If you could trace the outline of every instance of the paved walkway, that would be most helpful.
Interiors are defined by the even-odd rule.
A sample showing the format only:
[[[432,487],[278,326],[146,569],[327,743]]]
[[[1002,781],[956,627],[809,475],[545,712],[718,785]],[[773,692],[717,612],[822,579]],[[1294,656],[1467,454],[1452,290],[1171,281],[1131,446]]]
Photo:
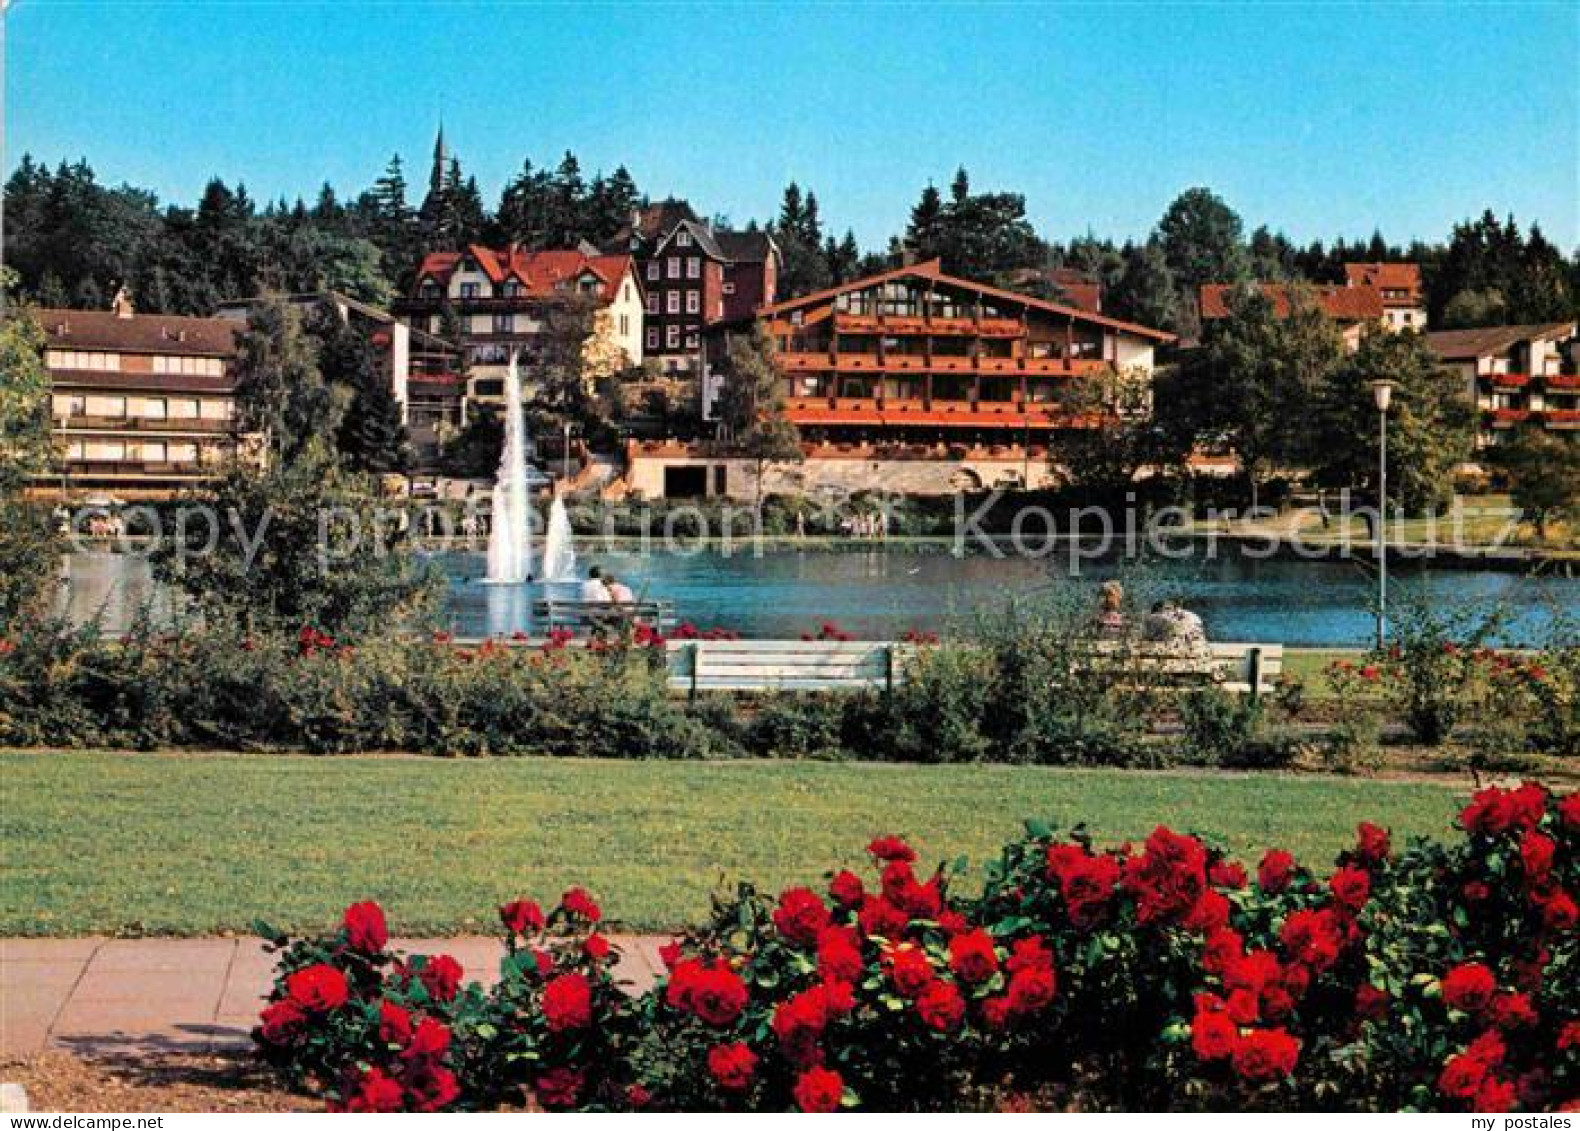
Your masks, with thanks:
[[[89,938],[81,939],[0,939],[0,1061],[30,1057],[47,1049],[61,1049],[87,1056],[149,1052],[205,1053],[249,1043],[249,1033],[271,981],[273,959],[256,939],[161,939],[127,940]],[[468,980],[493,981],[503,949],[496,938],[394,940],[392,946],[410,953],[450,954],[462,964]],[[651,985],[662,968],[657,952],[663,938],[618,936],[611,939],[623,952],[615,973],[638,989]]]

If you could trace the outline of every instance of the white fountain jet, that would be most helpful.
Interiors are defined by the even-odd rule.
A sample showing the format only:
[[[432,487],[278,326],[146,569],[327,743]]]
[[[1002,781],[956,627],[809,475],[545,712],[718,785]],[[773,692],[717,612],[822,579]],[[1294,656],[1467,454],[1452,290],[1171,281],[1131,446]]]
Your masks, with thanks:
[[[529,445],[525,426],[517,352],[511,351],[505,382],[505,410],[504,443],[495,486],[492,492],[492,514],[487,555],[487,581],[498,584],[521,584],[529,580],[532,518],[529,507],[527,477]]]
[[[546,531],[541,572],[541,580],[549,582],[569,581],[575,579],[576,561],[572,531],[566,507],[562,495],[556,494],[551,504]]]

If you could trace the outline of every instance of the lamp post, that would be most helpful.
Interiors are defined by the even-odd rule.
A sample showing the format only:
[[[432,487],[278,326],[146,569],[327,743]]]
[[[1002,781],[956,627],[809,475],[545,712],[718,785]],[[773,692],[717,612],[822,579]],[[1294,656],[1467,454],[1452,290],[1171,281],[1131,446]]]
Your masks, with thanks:
[[[1380,650],[1385,643],[1388,563],[1387,558],[1387,426],[1388,412],[1396,383],[1388,380],[1377,380],[1370,383],[1379,416],[1379,480],[1377,546],[1379,574],[1379,585],[1376,624],[1376,644]]]

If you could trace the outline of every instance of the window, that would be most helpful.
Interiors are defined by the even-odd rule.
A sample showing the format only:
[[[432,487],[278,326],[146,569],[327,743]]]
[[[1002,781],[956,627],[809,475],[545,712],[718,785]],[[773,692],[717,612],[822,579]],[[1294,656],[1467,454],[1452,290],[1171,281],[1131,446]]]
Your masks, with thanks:
[[[695,290],[686,291],[686,311],[690,314],[695,314],[699,312],[700,306],[700,293]]]
[[[657,350],[659,347],[659,331],[657,327],[650,327],[647,329],[646,342],[648,350]]]
[[[680,312],[680,302],[681,292],[677,291],[670,291],[667,295],[666,309],[668,314],[676,314]]]
[[[162,398],[149,398],[144,405],[143,415],[147,418],[153,420],[163,420],[167,418],[168,412],[168,406],[166,400]]]
[[[694,330],[687,333],[686,338],[686,347],[689,349],[694,349],[698,347],[698,333]]]
[[[667,262],[667,277],[671,279],[679,279],[681,276],[682,263],[679,257],[671,257]]]
[[[623,313],[619,315],[619,335],[624,336],[629,333],[629,315]]]
[[[656,292],[651,292],[647,297],[647,302],[646,307],[647,313],[657,315],[660,311],[660,295]]]
[[[687,277],[695,279],[700,277],[701,262],[699,256],[690,256],[687,260]]]
[[[660,277],[660,266],[658,260],[652,260],[647,265],[646,272],[648,281],[657,281]]]
[[[497,313],[493,315],[492,332],[496,334],[509,334],[513,332],[514,326],[513,315]]]
[[[676,245],[683,248],[692,246],[692,239],[690,233],[682,229],[678,234],[676,240]]]
[[[734,295],[736,292],[736,287],[734,282],[725,282],[722,287],[723,294],[728,295]]]
[[[475,298],[479,296],[480,290],[479,284],[472,282],[465,282],[460,285],[460,297],[465,298]]]
[[[680,337],[680,328],[672,325],[666,328],[666,348],[674,349],[679,347]]]
[[[523,294],[524,289],[518,280],[510,280],[504,285],[503,294],[507,297],[517,297]]]
[[[429,299],[436,299],[440,296],[441,290],[437,282],[431,279],[425,279],[421,285],[420,292],[422,298]]]

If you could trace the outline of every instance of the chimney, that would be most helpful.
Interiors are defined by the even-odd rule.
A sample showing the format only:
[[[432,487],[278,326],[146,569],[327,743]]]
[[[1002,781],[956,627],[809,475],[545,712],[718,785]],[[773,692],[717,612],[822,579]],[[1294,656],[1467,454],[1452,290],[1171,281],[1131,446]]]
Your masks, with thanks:
[[[111,302],[111,309],[118,319],[132,319],[135,314],[135,308],[128,288],[123,284],[117,288]]]

